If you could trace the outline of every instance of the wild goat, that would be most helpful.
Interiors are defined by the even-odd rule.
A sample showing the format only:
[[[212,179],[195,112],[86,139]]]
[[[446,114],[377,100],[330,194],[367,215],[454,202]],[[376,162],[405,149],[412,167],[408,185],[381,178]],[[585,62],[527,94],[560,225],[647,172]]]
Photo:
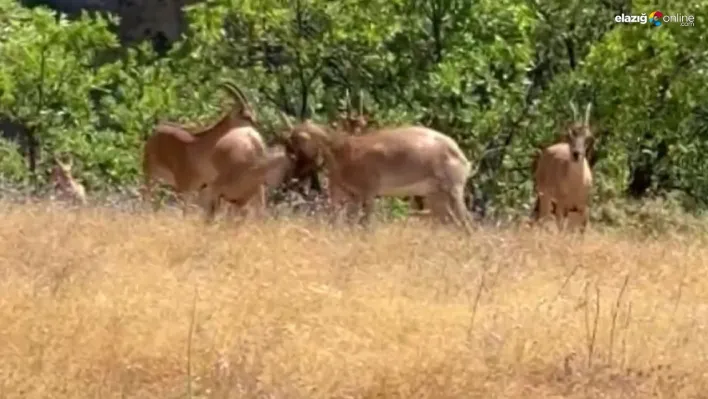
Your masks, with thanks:
[[[348,90],[345,99],[346,113],[340,113],[337,119],[330,124],[333,130],[351,135],[358,136],[367,133],[370,122],[370,117],[364,111],[363,94],[360,90],[359,99],[359,107],[357,115],[352,112],[352,105]],[[404,196],[402,199],[407,202],[412,211],[411,215],[426,215],[424,200],[422,196]],[[331,201],[343,201],[344,197],[338,194],[336,187],[330,185],[329,189],[329,193]]]
[[[353,114],[351,100],[347,89],[345,100],[346,112],[339,114],[337,119],[330,124],[330,125],[335,131],[340,130],[352,135],[358,135],[362,134],[366,131],[370,121],[368,116],[364,113],[363,98],[363,92],[360,91],[359,98],[359,109],[357,114]]]
[[[55,165],[52,169],[50,177],[50,181],[60,194],[60,198],[69,200],[77,204],[85,205],[87,202],[85,189],[83,185],[75,180],[72,174],[73,161],[70,158],[68,163],[64,163],[55,157],[54,159]]]
[[[534,220],[541,220],[553,212],[559,229],[563,229],[564,222],[571,212],[578,213],[581,218],[581,230],[584,231],[589,221],[588,199],[592,184],[592,173],[586,156],[588,151],[592,147],[594,139],[589,123],[592,104],[588,102],[583,123],[578,122],[578,112],[575,104],[571,103],[574,120],[567,129],[564,136],[564,141],[552,145],[537,154],[533,162],[534,174],[534,187],[537,197],[537,209],[534,213]]]
[[[188,192],[203,191],[206,186],[221,175],[230,175],[249,168],[258,159],[264,155],[265,145],[261,135],[255,128],[257,122],[255,113],[241,90],[232,82],[226,82],[221,85],[235,101],[234,108],[213,125],[198,132],[191,133],[174,123],[160,123],[146,142],[144,149],[143,168],[145,183],[145,198],[151,198],[153,180],[160,180],[173,187],[183,204],[185,214],[188,206],[185,196]],[[248,198],[257,208],[265,207],[265,186],[255,190],[252,196]],[[210,197],[206,199],[210,205],[214,199]]]
[[[357,205],[363,205],[364,214],[363,223],[370,220],[376,196],[424,196],[433,213],[443,221],[451,220],[460,224],[469,231],[470,224],[463,200],[465,183],[470,173],[470,163],[454,140],[439,132],[424,127],[410,126],[375,130],[360,136],[352,136],[333,131],[307,120],[294,126],[286,116],[280,113],[288,128],[288,134],[282,135],[286,148],[296,159],[302,157],[312,160],[321,157],[329,175],[332,194],[343,197]],[[333,198],[335,204],[339,198]]]
[[[203,195],[210,200],[207,205],[207,219],[213,219],[217,209],[218,202],[223,200],[229,203],[237,209],[242,210],[244,206],[266,186],[275,187],[283,183],[289,175],[294,163],[292,155],[287,153],[281,146],[270,149],[261,157],[244,168],[236,168],[221,174],[204,188]]]

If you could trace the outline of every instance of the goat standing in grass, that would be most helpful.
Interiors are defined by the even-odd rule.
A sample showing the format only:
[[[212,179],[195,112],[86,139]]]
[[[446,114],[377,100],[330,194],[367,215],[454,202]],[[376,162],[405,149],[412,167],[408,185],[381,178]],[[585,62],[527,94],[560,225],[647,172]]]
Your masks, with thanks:
[[[537,197],[537,209],[534,213],[534,219],[542,220],[553,212],[559,229],[563,230],[565,219],[572,213],[577,213],[581,219],[581,231],[585,230],[589,221],[588,200],[593,181],[590,167],[586,156],[593,143],[593,136],[589,123],[592,104],[588,102],[583,123],[578,121],[578,114],[577,107],[571,102],[571,107],[573,111],[574,121],[565,132],[564,141],[545,148],[533,161],[534,173],[534,187]]]
[[[296,158],[301,157],[316,159],[321,156],[330,179],[331,193],[344,197],[353,204],[363,206],[365,223],[370,220],[376,196],[423,196],[434,214],[443,222],[454,221],[470,231],[470,221],[463,200],[465,183],[470,174],[470,163],[454,140],[444,134],[428,128],[418,126],[378,129],[359,136],[353,136],[332,131],[309,120],[295,126],[281,113],[282,118],[288,127],[288,134],[283,136],[286,147]]]
[[[238,210],[242,210],[254,196],[266,187],[276,187],[285,182],[295,163],[292,155],[287,153],[282,147],[275,147],[267,150],[263,156],[253,162],[245,168],[232,170],[228,173],[222,173],[212,182],[203,189],[203,196],[210,199],[207,208],[207,218],[212,220],[215,215],[218,202],[223,200],[229,203]]]
[[[370,128],[370,117],[364,111],[363,92],[359,92],[359,108],[356,114],[351,111],[353,110],[348,90],[345,99],[346,113],[339,114],[338,119],[331,123],[330,127],[335,131],[353,136],[359,136],[370,131],[377,131]],[[411,215],[426,215],[424,200],[422,196],[403,196],[402,199],[408,203],[411,210]],[[346,196],[339,192],[336,186],[330,184],[328,190],[331,202],[334,202],[337,207],[342,206],[346,200]],[[354,212],[354,207],[350,209]]]
[[[87,202],[85,189],[83,185],[75,180],[72,174],[73,163],[70,159],[68,163],[61,162],[58,158],[54,158],[55,165],[52,170],[50,177],[50,182],[59,193],[59,197],[62,199],[71,201],[76,204],[85,205]]]
[[[145,180],[145,198],[151,198],[153,180],[161,180],[174,188],[183,205],[183,212],[186,213],[188,205],[185,197],[188,192],[201,191],[209,195],[214,190],[205,191],[206,186],[222,175],[233,176],[246,170],[265,154],[265,145],[261,135],[255,128],[257,122],[255,113],[240,89],[232,83],[228,82],[222,85],[235,101],[233,109],[227,113],[215,124],[192,134],[181,126],[171,123],[160,123],[145,143],[143,162],[143,172]],[[265,187],[259,187],[247,200],[259,209],[265,208]],[[209,209],[215,208],[213,197],[206,197]]]

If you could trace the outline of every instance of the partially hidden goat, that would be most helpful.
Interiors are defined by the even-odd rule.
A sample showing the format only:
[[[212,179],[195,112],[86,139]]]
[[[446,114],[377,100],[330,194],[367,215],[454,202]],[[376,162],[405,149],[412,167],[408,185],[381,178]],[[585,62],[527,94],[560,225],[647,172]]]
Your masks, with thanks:
[[[562,141],[545,148],[535,156],[532,165],[534,169],[534,187],[537,202],[533,217],[535,221],[542,220],[554,212],[557,225],[562,230],[567,219],[571,213],[577,213],[581,220],[581,231],[585,231],[589,221],[589,196],[593,182],[592,173],[587,158],[587,153],[592,147],[594,139],[589,122],[592,104],[588,102],[583,123],[578,121],[578,113],[576,105],[571,102],[574,120],[566,130]]]
[[[75,180],[72,173],[73,162],[70,158],[67,163],[62,162],[57,158],[55,156],[54,161],[55,164],[50,175],[50,181],[59,193],[59,197],[64,200],[68,200],[76,204],[84,205],[87,203],[85,187],[82,184]]]
[[[242,91],[233,83],[227,81],[221,85],[235,101],[235,106],[216,123],[209,127],[193,133],[174,123],[161,123],[156,126],[153,133],[144,144],[143,171],[145,182],[145,198],[151,197],[153,181],[159,180],[171,186],[182,200],[183,212],[187,211],[186,194],[199,191],[206,195],[205,187],[222,175],[232,175],[249,168],[265,154],[265,143],[260,133],[256,130],[257,122],[256,115]],[[249,199],[256,209],[265,208],[265,186],[255,190]],[[210,208],[215,198],[207,197],[206,202]]]
[[[264,155],[244,168],[233,169],[229,172],[220,174],[214,181],[208,184],[203,191],[203,196],[211,199],[207,206],[207,219],[213,219],[218,201],[226,201],[238,210],[243,210],[247,203],[265,187],[277,187],[285,181],[293,167],[294,163],[292,155],[287,153],[283,147],[276,146],[267,150]]]

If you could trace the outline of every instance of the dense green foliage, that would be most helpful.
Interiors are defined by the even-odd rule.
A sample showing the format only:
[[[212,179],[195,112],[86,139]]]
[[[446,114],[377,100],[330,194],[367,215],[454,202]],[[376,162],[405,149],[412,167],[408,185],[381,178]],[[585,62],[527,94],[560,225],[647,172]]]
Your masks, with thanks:
[[[348,89],[356,105],[361,90],[366,109],[380,124],[417,122],[440,130],[456,138],[479,169],[469,184],[477,210],[492,214],[527,208],[531,197],[530,162],[534,149],[553,141],[572,114],[567,102],[574,99],[582,109],[589,100],[594,104],[592,120],[598,137],[593,159],[596,178],[595,202],[626,196],[641,197],[678,193],[682,205],[693,211],[708,205],[708,73],[708,31],[703,27],[708,1],[673,0],[662,12],[695,16],[695,26],[615,23],[615,15],[651,13],[654,2],[617,0],[595,2],[518,0],[289,0],[212,0],[189,7],[190,32],[163,57],[158,57],[147,44],[127,50],[120,49],[106,19],[85,17],[70,22],[43,8],[24,9],[13,0],[0,0],[0,115],[27,127],[27,136],[16,141],[38,149],[36,155],[8,140],[0,141],[0,172],[4,180],[20,183],[43,178],[51,153],[71,153],[78,173],[90,192],[138,182],[142,143],[158,120],[180,121],[191,125],[213,121],[226,106],[226,96],[216,88],[222,77],[234,79],[248,95],[268,134],[280,127],[276,112],[279,108],[292,115],[325,120],[332,117]]]

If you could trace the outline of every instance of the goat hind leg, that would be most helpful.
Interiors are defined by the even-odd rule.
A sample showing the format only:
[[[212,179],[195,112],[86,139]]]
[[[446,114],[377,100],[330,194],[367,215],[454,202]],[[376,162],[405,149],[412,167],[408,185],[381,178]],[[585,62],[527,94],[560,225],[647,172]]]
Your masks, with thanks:
[[[210,185],[205,185],[199,192],[199,202],[203,209],[205,213],[205,222],[213,222],[215,218],[217,212],[220,206],[221,196],[216,194],[215,188]]]
[[[429,195],[426,199],[426,202],[430,208],[431,215],[435,217],[440,223],[445,225],[450,223],[450,221],[454,221],[454,215],[452,210],[450,206],[451,205],[446,194],[443,192],[438,192]]]
[[[556,203],[555,206],[555,213],[554,211],[557,226],[559,231],[565,230],[568,219],[569,212],[565,204]]]
[[[266,189],[264,185],[260,185],[252,195],[247,205],[248,211],[248,216],[253,216],[257,218],[261,218],[265,216],[266,212]]]
[[[361,224],[365,226],[370,226],[373,213],[375,206],[375,197],[366,197],[361,200],[363,214],[360,220]]]
[[[548,197],[542,194],[537,194],[537,207],[539,211],[535,212],[534,223],[543,224],[550,215],[555,212],[553,205],[553,201]]]
[[[448,202],[448,209],[454,221],[467,232],[471,232],[470,216],[466,208],[464,200],[464,186],[457,187],[447,192]]]

